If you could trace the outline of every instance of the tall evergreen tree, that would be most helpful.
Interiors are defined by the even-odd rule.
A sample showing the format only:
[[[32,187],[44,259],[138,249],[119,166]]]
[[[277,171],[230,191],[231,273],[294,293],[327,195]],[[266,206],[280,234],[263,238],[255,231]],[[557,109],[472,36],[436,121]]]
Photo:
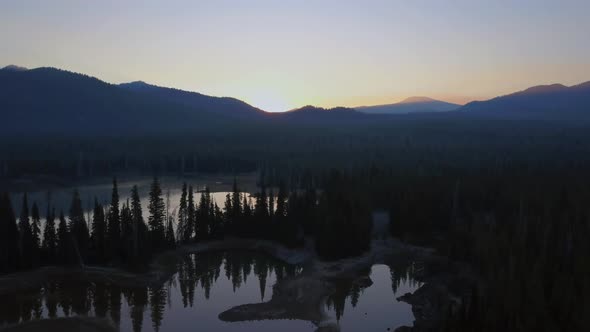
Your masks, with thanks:
[[[86,259],[88,254],[89,236],[88,228],[84,217],[84,213],[81,200],[78,192],[76,189],[73,194],[71,208],[70,206],[69,221],[70,219],[69,227],[74,243],[74,248],[78,257],[79,263],[82,264]]]
[[[187,224],[187,186],[186,182],[183,183],[178,212],[178,227],[177,231],[179,239],[179,241],[183,241],[186,242]]]
[[[138,188],[135,184],[132,189],[131,196],[131,212],[133,224],[132,230],[133,234],[132,238],[133,246],[133,256],[134,260],[137,260],[140,254],[140,249],[143,249],[145,246],[145,228],[146,228],[142,214],[142,210]]]
[[[234,178],[233,186],[232,191],[232,203],[231,205],[233,210],[232,214],[232,218],[234,221],[240,218],[242,212],[241,210],[240,193],[238,187],[236,178]]]
[[[208,227],[209,221],[211,214],[211,201],[209,188],[206,186],[204,192],[201,193],[201,197],[199,202],[198,213],[195,224],[196,226],[195,231],[197,240],[202,240],[207,238],[208,234]]]
[[[117,182],[116,178],[113,178],[113,186],[111,198],[111,202],[110,207],[108,213],[108,222],[107,226],[108,230],[108,245],[110,253],[111,258],[116,256],[118,254],[121,243],[121,234],[120,215],[119,198]]]
[[[129,203],[128,201],[122,205],[120,218],[122,234],[121,232],[121,253],[123,258],[126,262],[130,262],[134,254],[133,251],[133,232],[132,227],[133,223],[133,219]]]
[[[33,239],[33,250],[35,254],[36,256],[40,247],[41,236],[40,215],[38,206],[37,205],[34,201],[31,210],[31,231]]]
[[[34,255],[33,253],[34,241],[31,227],[29,217],[28,200],[26,192],[23,197],[23,200],[21,212],[19,219],[20,250],[21,264],[24,268],[28,268],[33,266],[34,262]]]
[[[194,198],[193,187],[189,185],[188,198],[187,207],[186,222],[186,226],[183,241],[187,242],[191,240],[195,231],[196,223],[196,214]]]
[[[272,219],[274,219],[274,213],[275,215],[274,208],[275,208],[274,193],[272,189],[271,188],[268,198],[268,203],[269,217]]]
[[[50,210],[48,205],[47,217],[43,235],[43,239],[42,248],[45,258],[47,262],[51,263],[55,262],[57,245],[57,237],[55,225],[55,209]]]
[[[225,227],[224,222],[224,215],[217,203],[214,203],[213,212],[213,216],[212,221],[209,226],[209,236],[212,238],[219,238],[222,236],[222,232]]]
[[[174,233],[173,222],[174,219],[173,216],[169,216],[167,225],[166,230],[166,243],[169,248],[174,248],[176,244],[176,241]]]
[[[71,242],[69,236],[69,232],[68,228],[63,211],[60,212],[58,229],[57,236],[57,258],[60,263],[65,264],[71,263],[70,260],[71,255],[70,254]]]
[[[7,272],[15,270],[18,266],[19,256],[19,234],[14,213],[9,195],[4,193],[0,195],[0,272]]]
[[[256,235],[265,237],[268,236],[269,230],[269,224],[268,222],[269,218],[268,199],[266,195],[266,190],[263,185],[259,194],[257,195],[254,208],[254,218],[255,222],[254,224]]]
[[[150,231],[150,235],[154,248],[161,248],[165,242],[165,228],[164,224],[165,220],[165,206],[159,181],[155,176],[150,188],[148,209],[150,213],[148,220]]]
[[[230,232],[234,231],[235,226],[233,222],[234,218],[233,213],[232,200],[231,195],[229,192],[226,196],[224,206],[224,215],[223,213],[224,218],[225,230],[226,232]]]
[[[97,199],[95,196],[94,204],[92,226],[91,225],[92,234],[91,236],[94,249],[96,255],[96,259],[100,262],[104,262],[107,258],[108,255],[107,250],[107,227],[105,217],[105,213],[103,208],[101,204],[99,204]]]
[[[275,216],[276,216],[279,220],[286,216],[287,210],[286,206],[287,202],[287,192],[285,187],[282,181],[279,185],[279,190],[277,195]]]

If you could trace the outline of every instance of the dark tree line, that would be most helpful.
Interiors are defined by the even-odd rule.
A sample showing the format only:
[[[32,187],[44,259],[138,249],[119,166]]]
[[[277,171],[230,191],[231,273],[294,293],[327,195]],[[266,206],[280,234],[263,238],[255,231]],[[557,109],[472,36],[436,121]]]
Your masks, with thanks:
[[[144,221],[138,188],[134,186],[131,192],[131,200],[120,204],[116,179],[113,183],[111,204],[105,208],[95,199],[92,220],[86,220],[79,193],[74,190],[67,220],[62,210],[58,218],[48,199],[46,221],[42,231],[41,221],[37,204],[33,202],[30,215],[27,195],[23,194],[22,209],[17,222],[8,193],[0,196],[0,216],[2,252],[0,264],[0,271],[7,272],[51,264],[79,265],[90,264],[123,264],[131,266],[141,266],[148,262],[152,253],[175,246],[175,241],[165,242],[165,211],[159,182],[155,178],[150,191],[149,220],[149,228]]]
[[[42,226],[37,205],[34,201],[30,210],[27,195],[23,195],[22,209],[17,222],[8,194],[2,195],[0,222],[3,228],[1,269],[5,272],[51,264],[83,265],[88,264],[113,264],[140,267],[146,264],[154,253],[172,248],[179,244],[219,239],[229,235],[278,241],[290,247],[302,246],[306,235],[314,238],[318,254],[323,258],[332,259],[360,254],[369,247],[371,231],[371,215],[369,205],[355,190],[351,190],[352,182],[348,176],[334,171],[323,189],[311,187],[288,190],[282,182],[272,189],[262,185],[259,192],[251,195],[240,191],[235,180],[232,192],[228,194],[222,208],[214,201],[208,188],[202,191],[198,202],[192,186],[183,185],[177,216],[169,214],[159,181],[156,177],[150,186],[147,223],[144,219],[137,185],[132,188],[130,200],[120,203],[117,180],[114,179],[110,204],[104,208],[95,197],[92,218],[86,220],[80,195],[74,190],[67,220],[62,210],[58,216],[48,199],[46,224]]]

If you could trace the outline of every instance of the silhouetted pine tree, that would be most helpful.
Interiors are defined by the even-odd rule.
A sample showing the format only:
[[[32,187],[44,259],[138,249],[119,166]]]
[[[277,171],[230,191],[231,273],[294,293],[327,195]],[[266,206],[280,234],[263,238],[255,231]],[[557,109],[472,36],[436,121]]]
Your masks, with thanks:
[[[68,228],[63,211],[60,211],[59,223],[58,227],[57,238],[57,258],[59,262],[63,264],[67,264],[71,263],[71,254],[70,250],[72,247]]]
[[[254,208],[254,225],[255,235],[257,236],[268,237],[269,219],[268,199],[266,195],[266,190],[264,186],[262,186],[260,193],[256,196],[256,200]]]
[[[242,235],[249,236],[253,236],[255,233],[254,229],[255,225],[252,221],[253,216],[252,209],[252,204],[251,200],[244,195],[243,202],[243,214],[241,218],[241,224],[240,228],[242,229]]]
[[[74,243],[74,249],[79,256],[78,259],[81,260],[81,265],[86,259],[88,254],[89,238],[89,231],[84,216],[81,199],[77,190],[74,190],[69,217],[69,227]]]
[[[54,263],[56,259],[57,241],[57,237],[55,223],[55,211],[54,207],[50,212],[49,205],[48,204],[47,218],[45,226],[43,235],[42,250],[44,254],[45,261],[49,263]]]
[[[173,216],[169,216],[168,219],[169,219],[167,224],[166,231],[166,243],[169,248],[174,248],[176,245],[176,241],[174,233],[173,222]]]
[[[233,211],[231,195],[229,192],[226,196],[224,204],[224,216],[225,230],[226,232],[230,232],[234,231],[234,226],[232,222],[233,218]]]
[[[279,220],[281,220],[286,216],[287,212],[286,206],[287,202],[287,191],[282,181],[279,185],[279,190],[277,195],[276,206],[275,217]]]
[[[196,215],[194,198],[193,187],[189,185],[188,198],[186,213],[186,219],[185,228],[184,241],[187,242],[193,239],[193,234],[196,228]]]
[[[31,268],[34,264],[34,255],[33,251],[34,245],[34,241],[32,232],[30,224],[29,215],[27,194],[25,193],[23,197],[23,200],[21,212],[19,220],[20,248],[21,266],[25,268]]]
[[[214,209],[213,207],[214,215],[212,221],[209,226],[209,237],[212,238],[221,238],[222,236],[223,231],[224,227],[224,215],[222,211],[216,203],[214,203]]]
[[[36,259],[38,259],[38,255],[41,242],[41,236],[40,215],[39,210],[35,201],[33,203],[31,210],[31,231],[33,239],[33,249],[32,249]]]
[[[122,229],[121,238],[122,242],[121,248],[122,254],[124,261],[129,263],[132,259],[133,253],[133,232],[132,228],[133,220],[131,210],[129,206],[129,201],[128,201],[122,205],[120,221],[121,221],[121,231]]]
[[[95,257],[98,262],[104,262],[108,259],[107,246],[107,227],[104,210],[102,206],[98,202],[97,198],[95,196],[94,203],[93,216],[91,228],[92,231],[91,238],[95,253]]]
[[[145,258],[149,257],[151,250],[148,249],[147,242],[147,230],[142,214],[142,209],[138,189],[135,184],[132,189],[131,196],[131,205],[132,227],[132,246],[133,252],[132,256],[134,261],[137,262],[141,254]]]
[[[162,248],[165,243],[165,228],[164,224],[165,220],[165,205],[162,196],[162,191],[157,177],[155,177],[151,185],[149,195],[149,202],[148,209],[150,214],[148,220],[151,241],[154,248]]]
[[[187,212],[188,214],[187,207],[187,183],[183,183],[178,212],[178,226],[177,233],[180,241],[185,242],[187,241]]]
[[[19,234],[14,213],[9,195],[4,193],[0,195],[0,272],[9,272],[14,270],[18,267],[19,257]]]
[[[112,191],[111,202],[108,213],[107,231],[108,233],[107,239],[109,255],[111,259],[117,257],[119,253],[121,244],[121,232],[120,217],[119,196],[118,191],[117,182],[116,178],[113,178],[113,187]]]
[[[231,205],[233,210],[231,214],[232,223],[234,224],[239,223],[239,219],[241,219],[242,210],[240,196],[240,191],[239,191],[236,178],[234,178],[233,186],[232,191],[232,203]]]
[[[210,192],[207,186],[201,194],[196,221],[196,227],[195,231],[197,240],[205,240],[208,236],[208,226],[210,218],[212,214],[211,207],[211,203]]]
[[[275,220],[274,219],[275,209],[274,211],[275,205],[274,194],[273,189],[271,189],[268,198],[268,203],[269,217],[271,220]]]

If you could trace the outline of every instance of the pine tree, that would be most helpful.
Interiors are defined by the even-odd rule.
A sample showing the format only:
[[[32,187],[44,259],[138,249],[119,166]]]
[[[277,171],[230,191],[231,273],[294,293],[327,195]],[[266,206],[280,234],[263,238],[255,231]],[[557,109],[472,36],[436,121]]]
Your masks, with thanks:
[[[264,186],[262,186],[261,191],[257,196],[254,208],[254,212],[255,228],[254,230],[256,235],[261,236],[266,236],[268,233],[268,221],[269,217],[268,200],[266,194],[266,190]]]
[[[224,205],[224,216],[225,228],[226,232],[230,232],[233,231],[234,224],[233,219],[234,218],[233,213],[232,201],[231,194],[227,193]]]
[[[183,183],[181,196],[178,211],[178,228],[177,232],[178,232],[179,241],[183,241],[186,242],[187,224],[187,186],[186,182]]]
[[[149,203],[148,207],[150,214],[148,221],[150,231],[150,235],[154,248],[161,248],[165,242],[165,229],[164,224],[165,220],[165,205],[162,196],[162,191],[157,177],[155,177],[151,186],[149,196]]]
[[[242,212],[241,209],[240,194],[237,183],[237,180],[234,178],[232,193],[232,207],[233,211],[232,214],[232,218],[234,222],[240,218]]]
[[[286,205],[287,197],[287,193],[284,184],[281,182],[279,185],[279,190],[277,195],[275,216],[276,216],[279,220],[286,216],[287,210]]]
[[[132,241],[133,235],[132,227],[133,221],[131,210],[129,206],[129,201],[128,201],[122,205],[120,218],[122,234],[121,232],[121,249],[123,257],[125,261],[130,262],[132,258],[133,254],[133,245]]]
[[[34,245],[34,241],[32,232],[30,224],[29,215],[27,194],[25,193],[23,197],[23,200],[21,212],[19,219],[20,248],[21,264],[24,268],[31,268],[34,264],[33,249]]]
[[[131,196],[131,212],[133,225],[132,229],[133,237],[132,235],[133,249],[133,259],[137,260],[140,254],[140,249],[145,247],[144,229],[146,228],[142,214],[142,210],[138,188],[135,184],[132,189]]]
[[[192,239],[194,231],[195,231],[196,215],[194,198],[193,187],[189,185],[188,198],[187,208],[186,221],[186,226],[184,236],[184,242],[188,242]]]
[[[212,238],[219,238],[221,235],[222,231],[225,227],[224,222],[224,215],[222,211],[219,206],[215,203],[213,209],[214,213],[214,217],[212,219],[212,223],[210,224],[209,231],[209,236]]]
[[[121,235],[120,216],[119,197],[117,183],[116,178],[113,178],[113,186],[110,207],[108,213],[108,222],[107,226],[108,238],[108,243],[109,251],[111,258],[116,257],[119,251],[121,244]]]
[[[274,198],[274,193],[272,189],[271,190],[268,197],[268,203],[269,217],[272,219],[274,219],[274,213],[275,215],[274,209],[275,205]]]
[[[0,194],[0,272],[9,272],[14,270],[18,267],[19,257],[19,234],[14,213],[10,199],[9,194]]]
[[[104,263],[108,256],[107,251],[107,230],[105,217],[105,213],[103,207],[98,202],[97,198],[95,196],[94,204],[93,217],[91,229],[92,229],[92,233],[91,237],[93,246],[95,251],[97,260]]]
[[[169,248],[174,248],[176,244],[176,240],[174,235],[173,220],[174,218],[171,216],[169,216],[167,225],[166,234],[166,243]]]
[[[40,247],[41,241],[40,237],[41,237],[40,215],[38,207],[34,201],[31,210],[31,231],[33,239],[33,251],[37,259],[38,252]]]
[[[48,204],[47,218],[44,230],[43,237],[42,249],[44,253],[46,261],[50,263],[55,262],[57,245],[57,238],[55,224],[55,209],[50,210]]]
[[[208,234],[208,225],[211,214],[211,203],[210,192],[207,186],[202,194],[201,192],[201,196],[198,209],[198,215],[195,222],[196,227],[195,231],[197,240],[203,240],[207,238]]]
[[[70,219],[69,227],[74,243],[74,248],[78,257],[79,263],[82,264],[87,259],[89,240],[89,231],[84,217],[84,213],[81,200],[78,192],[76,189],[73,194],[72,202],[69,215],[69,221]]]
[[[57,236],[57,247],[58,261],[63,264],[67,264],[70,263],[70,253],[69,251],[71,247],[70,243],[69,232],[63,212],[62,210],[60,213],[58,229]]]
[[[244,195],[243,198],[243,213],[241,217],[240,226],[241,231],[242,235],[249,236],[253,235],[254,233],[252,229],[253,225],[251,225],[252,213],[252,207],[251,200],[248,199],[246,195]]]

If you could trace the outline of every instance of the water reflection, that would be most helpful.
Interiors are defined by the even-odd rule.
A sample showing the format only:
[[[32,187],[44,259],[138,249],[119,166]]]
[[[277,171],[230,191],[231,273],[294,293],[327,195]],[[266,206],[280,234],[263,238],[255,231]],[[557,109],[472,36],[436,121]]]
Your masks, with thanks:
[[[370,277],[371,282],[362,278],[355,280],[342,280],[337,283],[337,291],[327,299],[327,311],[335,317],[342,331],[373,330],[378,331],[393,330],[397,327],[405,325],[411,327],[414,318],[410,305],[396,300],[397,297],[409,292],[413,292],[420,287],[421,283],[415,280],[414,276],[420,269],[421,264],[412,262],[405,265],[399,265],[394,268],[386,265],[375,265],[365,271],[366,275]]]
[[[293,320],[226,322],[217,319],[221,312],[242,304],[266,302],[272,297],[272,286],[278,281],[301,273],[301,267],[286,264],[264,255],[246,251],[228,251],[185,256],[176,266],[177,272],[169,281],[158,287],[121,287],[111,284],[90,283],[77,280],[64,280],[48,283],[42,287],[24,292],[0,296],[0,325],[13,324],[43,318],[85,316],[106,318],[122,331],[191,331],[197,328],[209,331],[314,331],[316,327],[309,322]],[[372,284],[363,279],[339,281],[337,290],[327,301],[328,311],[339,323],[343,331],[378,330],[412,324],[413,316],[409,305],[397,301],[396,298],[408,292],[412,292],[421,285],[412,278],[419,266],[413,263],[407,266],[391,268],[386,265],[376,265],[364,272],[372,279]]]
[[[217,319],[219,313],[235,305],[266,301],[272,294],[272,285],[283,278],[295,275],[301,271],[300,267],[285,264],[267,256],[245,251],[229,251],[186,256],[177,266],[177,273],[166,283],[159,287],[124,288],[111,284],[97,284],[81,281],[67,280],[52,282],[40,288],[14,294],[0,296],[0,324],[4,325],[30,321],[34,319],[79,316],[94,316],[107,318],[122,330],[145,331],[173,331],[190,330],[191,320],[198,319],[200,326],[206,327],[210,330],[228,330],[222,326],[228,324]],[[170,322],[166,320],[167,316],[175,320]]]

